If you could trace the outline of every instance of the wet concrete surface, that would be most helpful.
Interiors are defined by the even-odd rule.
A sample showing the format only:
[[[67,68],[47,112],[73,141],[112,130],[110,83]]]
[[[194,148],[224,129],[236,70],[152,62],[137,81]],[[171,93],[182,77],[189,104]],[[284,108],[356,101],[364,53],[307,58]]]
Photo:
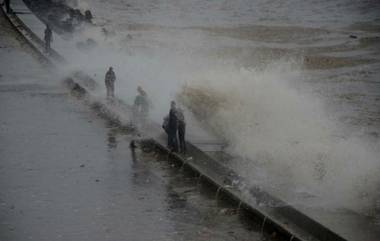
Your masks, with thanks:
[[[40,65],[30,56],[31,52],[7,24],[1,14],[0,19],[1,32],[6,34],[0,37],[1,73],[0,82],[0,240],[145,240],[261,240],[260,228],[239,215],[225,203],[215,201],[215,193],[198,186],[195,178],[174,168],[164,157],[149,153],[143,153],[138,149],[133,154],[128,146],[133,135],[120,131],[100,118],[86,106],[81,104],[62,89],[56,76]]]
[[[118,135],[116,130],[107,127],[91,113],[70,101],[65,94],[50,94],[33,91],[9,91],[1,94],[2,125],[1,134],[1,197],[0,209],[1,215],[1,223],[0,240],[186,240],[250,240],[255,235],[259,241],[259,234],[251,230],[250,225],[241,222],[239,216],[227,214],[226,207],[217,205],[213,195],[202,195],[193,178],[182,176],[166,162],[157,162],[157,157],[139,153],[133,159],[128,145],[131,136]]]

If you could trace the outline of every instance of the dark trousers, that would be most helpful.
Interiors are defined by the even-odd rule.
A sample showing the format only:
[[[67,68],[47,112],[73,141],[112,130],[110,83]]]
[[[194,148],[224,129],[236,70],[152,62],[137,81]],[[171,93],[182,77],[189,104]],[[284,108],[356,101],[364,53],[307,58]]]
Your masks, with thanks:
[[[51,48],[50,41],[51,40],[45,40],[45,51],[48,52],[49,52]]]
[[[176,152],[178,152],[178,143],[177,134],[177,130],[169,130],[168,133],[168,147],[171,151]]]
[[[5,2],[6,12],[9,13],[11,12],[10,5],[10,0],[5,0]]]
[[[186,129],[184,125],[179,125],[178,129],[179,145],[180,150],[182,153],[186,153],[186,148],[185,135],[185,131]]]

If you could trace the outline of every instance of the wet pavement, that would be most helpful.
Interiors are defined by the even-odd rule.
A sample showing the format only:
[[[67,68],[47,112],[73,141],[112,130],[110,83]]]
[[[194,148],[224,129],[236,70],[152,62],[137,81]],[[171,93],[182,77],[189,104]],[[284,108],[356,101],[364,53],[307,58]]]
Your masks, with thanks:
[[[1,66],[0,72],[0,240],[82,240],[257,240],[261,240],[260,228],[238,214],[225,203],[215,201],[215,193],[197,185],[197,179],[185,173],[180,172],[167,161],[165,156],[159,156],[153,153],[143,153],[138,149],[133,154],[129,147],[130,140],[135,137],[131,134],[122,132],[99,117],[86,106],[82,104],[65,92],[55,74],[40,65],[30,50],[10,27],[1,14],[0,19],[1,32],[0,43]]]

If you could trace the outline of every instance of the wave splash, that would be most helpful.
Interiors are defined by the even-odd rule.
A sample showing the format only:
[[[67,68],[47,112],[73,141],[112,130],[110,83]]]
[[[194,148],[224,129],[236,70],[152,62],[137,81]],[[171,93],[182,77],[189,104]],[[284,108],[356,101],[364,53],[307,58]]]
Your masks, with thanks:
[[[229,142],[229,151],[243,157],[243,162],[236,167],[242,175],[254,184],[275,192],[291,203],[329,208],[347,208],[371,215],[378,207],[377,199],[380,195],[379,185],[380,153],[374,147],[380,143],[368,143],[358,137],[358,133],[342,134],[339,124],[332,120],[324,110],[323,103],[303,89],[299,84],[303,74],[301,69],[290,63],[278,61],[264,69],[237,69],[230,66],[209,70],[192,77],[184,91],[184,103],[197,113],[198,117],[205,119],[210,127]]]

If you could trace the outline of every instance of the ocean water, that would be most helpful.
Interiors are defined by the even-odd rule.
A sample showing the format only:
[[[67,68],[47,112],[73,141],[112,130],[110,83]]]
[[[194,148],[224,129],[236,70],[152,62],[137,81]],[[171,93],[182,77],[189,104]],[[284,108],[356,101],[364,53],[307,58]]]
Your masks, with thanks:
[[[379,21],[379,2],[375,0],[336,0],[332,1],[326,0],[293,0],[285,1],[271,0],[267,1],[263,0],[238,0],[234,1],[218,0],[181,0],[177,1],[169,0],[152,0],[148,1],[128,0],[112,0],[107,2],[95,0],[66,0],[74,6],[78,6],[83,9],[88,8],[92,9],[96,14],[97,18],[101,18],[111,21],[112,24],[122,26],[124,21],[139,23],[157,24],[168,26],[177,26],[181,27],[190,26],[235,26],[241,24],[253,24],[278,25],[316,27],[331,29],[342,28],[350,26],[356,23],[365,22],[374,24]]]

